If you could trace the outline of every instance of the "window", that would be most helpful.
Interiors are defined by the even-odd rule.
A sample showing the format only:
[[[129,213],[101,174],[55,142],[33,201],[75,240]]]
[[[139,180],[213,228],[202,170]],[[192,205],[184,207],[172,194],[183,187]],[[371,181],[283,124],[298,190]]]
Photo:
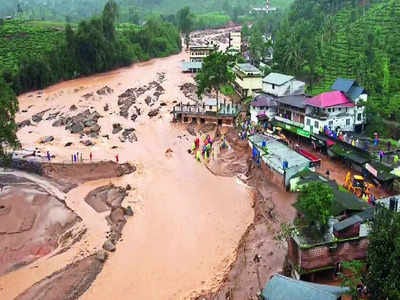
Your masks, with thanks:
[[[338,110],[341,111],[343,109],[339,107]]]
[[[349,126],[350,126],[351,119],[350,121],[350,119],[346,119],[346,125]]]
[[[358,113],[357,118],[358,121],[361,121],[362,117],[362,114],[360,113]]]
[[[272,84],[272,89],[275,89],[275,84]]]
[[[317,128],[319,128],[319,122],[317,121],[314,122],[314,127]]]
[[[328,112],[331,112],[331,110],[332,109],[328,108]]]
[[[332,112],[335,112],[335,108],[332,108]]]
[[[210,110],[212,110],[212,106],[210,104],[209,109]]]
[[[307,118],[306,121],[306,125],[309,126],[311,125],[311,120]]]

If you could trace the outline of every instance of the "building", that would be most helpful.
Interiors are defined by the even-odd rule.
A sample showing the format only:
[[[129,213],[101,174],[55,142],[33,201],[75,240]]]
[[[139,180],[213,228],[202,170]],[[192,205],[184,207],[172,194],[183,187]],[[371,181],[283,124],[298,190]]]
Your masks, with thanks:
[[[270,181],[285,188],[289,186],[291,178],[298,173],[303,170],[311,167],[311,161],[307,159],[303,156],[290,148],[275,137],[267,135],[255,134],[248,138],[250,146],[252,150],[256,149],[256,152],[259,153],[260,159],[260,164],[261,168]]]
[[[259,121],[268,120],[272,119],[276,114],[276,110],[277,104],[272,96],[267,95],[263,94],[259,94],[261,95],[256,96],[250,105],[250,109],[251,121],[255,123],[258,123]]]
[[[331,209],[333,216],[329,222],[329,228],[323,233],[315,229],[313,230],[309,227],[297,227],[288,240],[288,261],[291,267],[292,277],[299,279],[309,279],[312,281],[316,273],[324,271],[337,271],[342,262],[354,260],[363,260],[366,258],[368,246],[369,222],[373,217],[374,208],[370,206],[350,193],[339,190],[338,184],[310,171],[307,175],[300,175],[300,179],[295,177],[291,179],[291,190],[297,190],[310,182],[321,181],[330,184],[333,190],[334,196]],[[296,207],[300,213],[302,208]]]
[[[200,71],[202,67],[202,62],[183,62],[182,65],[182,72],[187,73],[196,73]]]
[[[322,300],[340,300],[344,294],[348,293],[350,289],[346,287],[333,286],[322,284],[318,284],[294,279],[279,274],[275,274],[266,285],[262,292],[263,299],[266,300]]]
[[[210,44],[206,45],[193,45],[189,47],[190,55],[190,62],[203,62],[204,58],[210,55],[213,51],[217,50],[217,46],[213,44]]]
[[[366,118],[365,105],[359,105],[364,103],[368,101],[368,96],[366,90],[362,87],[354,80],[348,79],[338,78],[332,86],[331,89],[333,91],[340,91],[344,93],[355,105],[355,109],[354,114],[355,114],[354,123],[354,131],[361,131],[366,123]]]
[[[241,33],[240,31],[236,31],[234,32],[230,32],[229,35],[229,50],[233,50],[239,53],[241,52],[242,46],[242,42]]]
[[[265,77],[262,81],[263,81],[262,86],[263,92],[278,97],[293,95],[301,95],[305,93],[305,83],[297,80],[292,76],[287,75],[278,73],[271,73]]]
[[[290,95],[292,96],[287,96],[275,98],[277,105],[277,113],[275,117],[275,120],[286,124],[295,126],[299,128],[304,128],[304,122],[306,114],[306,107],[305,103],[308,98],[304,95]]]
[[[322,132],[325,126],[335,131],[355,131],[357,125],[365,123],[364,107],[360,108],[357,104],[347,97],[346,94],[340,91],[333,91],[329,92],[326,92],[309,99],[305,102],[306,106],[306,110],[305,129],[315,134]]]
[[[211,98],[207,98],[203,100],[202,99],[202,103],[190,104],[186,104],[180,103],[173,107],[171,114],[173,114],[174,121],[179,121],[185,123],[197,123],[201,124],[206,123],[216,123],[219,125],[233,125],[234,120],[240,111],[240,106],[230,103],[226,104],[226,103],[218,105],[216,99]]]
[[[240,64],[236,64],[233,69],[235,76],[234,87],[237,92],[243,99],[249,97],[253,97],[257,93],[261,92],[262,88],[262,73],[259,69],[252,65],[248,63],[244,63]]]

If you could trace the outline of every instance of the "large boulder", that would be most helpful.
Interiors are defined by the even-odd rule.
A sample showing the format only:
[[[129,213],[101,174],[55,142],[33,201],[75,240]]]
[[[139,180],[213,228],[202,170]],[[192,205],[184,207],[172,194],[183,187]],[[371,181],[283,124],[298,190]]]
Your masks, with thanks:
[[[80,133],[83,131],[84,127],[81,122],[75,122],[77,123],[73,123],[70,128],[70,132],[73,134]]]
[[[111,240],[106,240],[103,245],[103,249],[110,252],[114,252],[116,250],[116,246],[113,244]]]
[[[108,256],[108,252],[104,251],[106,250],[101,249],[96,252],[96,259],[103,263],[107,260]]]
[[[149,117],[151,118],[157,116],[159,113],[159,108],[158,108],[151,110],[148,114]]]
[[[113,124],[113,129],[112,133],[115,134],[116,134],[124,129],[122,127],[121,124],[117,123],[116,123]]]
[[[54,137],[52,136],[44,136],[46,137],[42,137],[40,140],[41,145],[42,144],[49,143],[53,141],[54,141]]]

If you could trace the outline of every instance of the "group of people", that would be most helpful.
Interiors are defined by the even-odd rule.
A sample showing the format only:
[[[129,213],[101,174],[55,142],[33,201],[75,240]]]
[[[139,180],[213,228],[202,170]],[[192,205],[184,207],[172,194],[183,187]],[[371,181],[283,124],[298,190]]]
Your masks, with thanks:
[[[77,163],[81,162],[82,163],[84,161],[83,154],[82,152],[78,152],[71,154],[71,162],[73,163]],[[89,154],[89,161],[91,162],[93,159],[93,154],[91,151]],[[119,156],[117,153],[115,156],[115,160],[118,164],[119,162]]]
[[[192,146],[192,153],[195,153],[196,160],[201,161],[202,156],[206,160],[210,157],[212,150],[213,142],[214,142],[210,135],[207,135],[203,137],[196,137]]]

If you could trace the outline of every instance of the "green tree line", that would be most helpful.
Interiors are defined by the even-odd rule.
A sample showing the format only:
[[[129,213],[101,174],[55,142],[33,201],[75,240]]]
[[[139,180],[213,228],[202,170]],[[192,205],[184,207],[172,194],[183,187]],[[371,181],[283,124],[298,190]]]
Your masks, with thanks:
[[[5,79],[13,88],[17,94],[31,90],[43,88],[59,81],[109,70],[115,68],[128,65],[133,62],[146,60],[155,57],[160,57],[179,52],[181,48],[181,43],[179,33],[176,27],[157,18],[151,19],[142,27],[130,26],[118,31],[116,29],[116,21],[118,14],[118,8],[115,2],[111,0],[106,3],[102,15],[79,23],[75,30],[68,24],[65,29],[65,37],[56,47],[37,56],[25,56],[20,60],[16,70],[3,70],[3,75]]]

